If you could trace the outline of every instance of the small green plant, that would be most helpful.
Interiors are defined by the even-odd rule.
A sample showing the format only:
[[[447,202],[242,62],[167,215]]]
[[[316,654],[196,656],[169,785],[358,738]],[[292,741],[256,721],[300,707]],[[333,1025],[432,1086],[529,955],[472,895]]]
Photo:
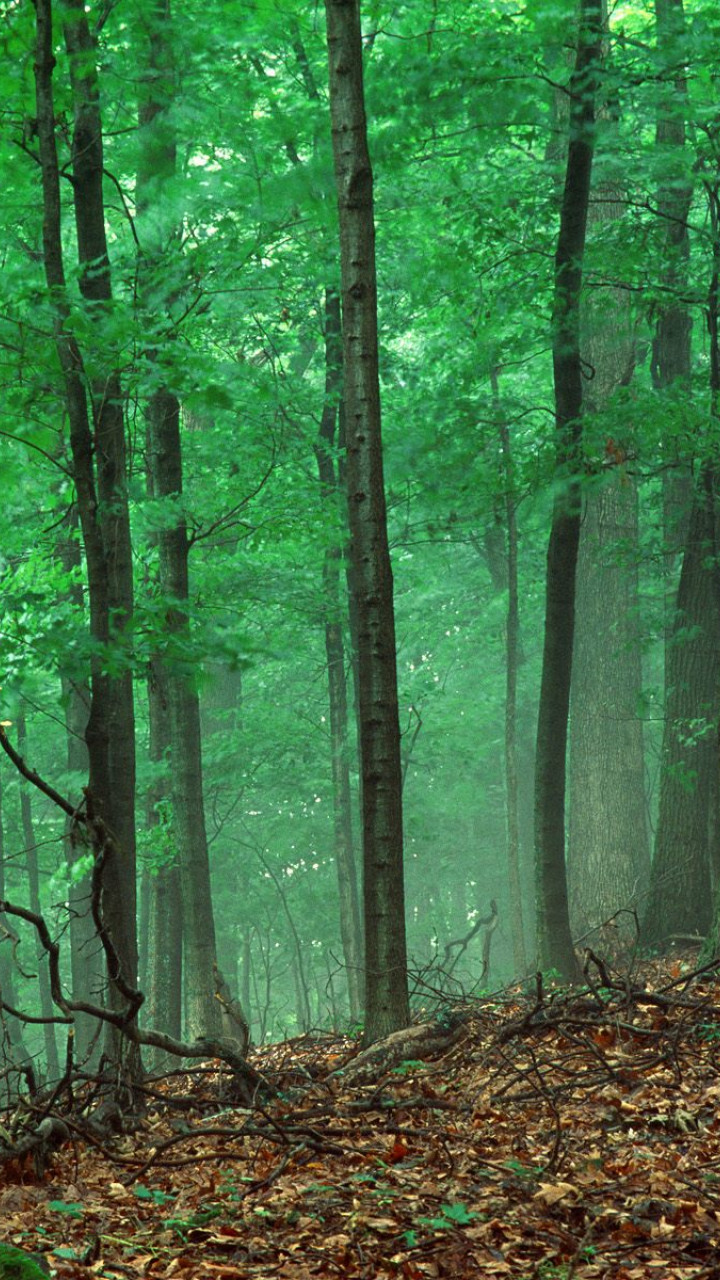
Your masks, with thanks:
[[[714,1022],[708,1022],[704,1023],[700,1023],[697,1028],[697,1037],[708,1044],[715,1044],[720,1042],[720,1023]]]
[[[82,1218],[84,1213],[84,1208],[82,1204],[73,1202],[65,1202],[56,1200],[49,1202],[47,1207],[51,1210],[55,1212],[61,1213],[73,1218]]]
[[[190,1230],[206,1226],[211,1222],[224,1214],[224,1208],[219,1205],[213,1205],[186,1218],[177,1217],[165,1219],[163,1223],[165,1229],[174,1230],[185,1244],[187,1240],[187,1235]],[[263,1212],[258,1210],[254,1212]]]
[[[505,1167],[517,1176],[517,1177],[532,1180],[536,1179],[542,1172],[542,1166],[526,1166],[516,1159],[511,1159],[504,1162]]]
[[[549,1261],[544,1261],[539,1264],[536,1274],[539,1280],[566,1280],[570,1273],[570,1269],[568,1264],[556,1264]]]
[[[134,1189],[134,1193],[138,1199],[149,1201],[158,1205],[163,1205],[174,1199],[175,1193],[168,1193],[156,1188],[149,1188],[139,1183]]]
[[[464,1203],[460,1202],[453,1204],[441,1204],[440,1216],[430,1218],[422,1217],[417,1220],[423,1225],[430,1227],[434,1230],[445,1230],[458,1226],[467,1225],[475,1219],[478,1215],[468,1209]]]
[[[421,1060],[417,1060],[407,1059],[398,1064],[396,1067],[392,1068],[392,1073],[397,1075],[404,1076],[415,1073],[420,1070],[427,1070],[428,1064]]]

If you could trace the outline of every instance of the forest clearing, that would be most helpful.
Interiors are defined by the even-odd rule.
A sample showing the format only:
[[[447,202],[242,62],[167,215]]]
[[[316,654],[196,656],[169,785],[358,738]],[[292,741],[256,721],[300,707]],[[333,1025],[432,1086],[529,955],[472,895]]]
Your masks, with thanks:
[[[332,1280],[454,1280],[481,1275],[539,1280],[644,1280],[648,1277],[707,1280],[718,1275],[720,1242],[719,995],[717,965],[696,972],[691,957],[645,964],[620,979],[587,966],[591,984],[580,991],[510,992],[445,1009],[445,1028],[436,1022],[429,1054],[420,1035],[389,1052],[384,1041],[371,1065],[358,1067],[356,1041],[321,1033],[252,1053],[250,1061],[276,1093],[251,1110],[218,1104],[224,1085],[212,1063],[146,1086],[147,1114],[134,1132],[101,1141],[84,1131],[79,1112],[61,1149],[49,1154],[43,1174],[34,1174],[32,1157],[2,1165],[0,1203],[5,1241],[44,1254],[58,1280],[132,1276],[197,1280]]]

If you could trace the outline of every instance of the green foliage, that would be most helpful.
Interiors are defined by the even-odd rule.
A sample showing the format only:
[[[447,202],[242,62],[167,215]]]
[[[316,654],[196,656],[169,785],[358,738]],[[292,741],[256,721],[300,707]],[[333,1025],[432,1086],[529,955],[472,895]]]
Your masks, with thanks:
[[[461,1202],[441,1205],[441,1211],[439,1216],[428,1218],[422,1217],[418,1218],[419,1223],[434,1230],[446,1230],[461,1226],[468,1225],[479,1216],[468,1209],[466,1205]]]
[[[82,1204],[75,1202],[67,1202],[56,1200],[48,1202],[48,1207],[51,1211],[63,1214],[69,1217],[76,1218],[82,1218],[84,1214],[84,1208]]]
[[[44,1259],[36,1258],[20,1249],[6,1244],[0,1244],[0,1280],[44,1280],[49,1273],[47,1266]]]
[[[206,7],[190,0],[167,33],[179,80],[164,129],[177,137],[178,175],[150,186],[149,209],[136,208],[136,170],[146,141],[135,120],[147,43],[143,14],[110,12],[99,35],[114,303],[100,314],[81,299],[73,266],[70,183],[63,182],[70,328],[88,353],[87,377],[100,380],[119,366],[127,410],[136,610],[129,633],[102,646],[90,641],[83,599],[86,569],[67,518],[73,503],[63,389],[43,271],[40,184],[33,137],[33,7],[9,6],[0,41],[10,73],[0,82],[3,246],[3,306],[0,322],[2,532],[0,562],[3,719],[27,712],[30,764],[77,800],[85,779],[66,765],[67,684],[83,687],[93,661],[104,673],[132,672],[137,694],[139,852],[149,878],[175,856],[169,805],[148,798],[173,765],[148,761],[145,678],[159,655],[201,691],[205,791],[220,949],[234,977],[249,943],[251,1019],[266,1037],[298,1032],[295,924],[317,1025],[346,1022],[335,869],[324,624],[331,611],[321,569],[325,552],[344,543],[343,505],[320,494],[313,451],[324,398],[323,296],[338,276],[322,24],[315,9],[296,2]],[[404,765],[408,929],[414,966],[423,967],[498,898],[501,923],[493,943],[492,985],[512,976],[505,859],[504,660],[506,609],[504,506],[509,491],[519,524],[522,657],[518,674],[522,848],[526,903],[531,901],[533,735],[540,661],[546,526],[555,491],[550,320],[558,183],[562,162],[555,86],[567,84],[571,3],[495,3],[385,4],[364,9],[368,111],[375,176],[385,462],[395,586]],[[632,190],[619,218],[592,233],[587,266],[587,287],[596,297],[610,277],[630,295],[637,356],[634,374],[586,424],[584,492],[594,494],[608,481],[608,439],[627,446],[626,474],[640,489],[643,525],[639,550],[620,544],[614,554],[639,572],[645,689],[637,710],[648,726],[648,760],[658,756],[668,557],[662,511],[664,472],[718,446],[718,423],[707,414],[707,354],[697,342],[690,387],[659,396],[649,358],[657,318],[666,304],[666,220],[655,216],[656,190],[706,172],[716,111],[715,6],[701,0],[688,8],[688,32],[662,55],[647,5],[613,13],[604,88],[616,107],[599,122],[597,177],[608,184],[632,174]],[[146,490],[147,397],[167,385],[181,398],[185,482],[182,498],[157,498]],[[179,603],[157,589],[156,540],[183,516],[192,546],[188,630],[169,632],[168,617]],[[89,865],[65,866],[61,816],[35,796],[45,906]],[[709,248],[701,187],[693,196],[686,299],[697,334],[704,330]],[[656,139],[656,116],[680,64],[689,66],[691,129],[681,155]],[[7,894],[25,894],[17,785],[3,774]],[[55,81],[60,164],[69,164],[67,63],[59,40]],[[480,974],[480,956],[469,948],[456,977],[468,990]],[[699,718],[679,728],[690,748],[711,723]],[[511,432],[512,475],[503,470],[499,423]],[[350,752],[356,843],[358,774],[352,730]],[[693,769],[676,765],[677,784],[693,789]],[[678,628],[672,643],[685,644],[692,632]]]

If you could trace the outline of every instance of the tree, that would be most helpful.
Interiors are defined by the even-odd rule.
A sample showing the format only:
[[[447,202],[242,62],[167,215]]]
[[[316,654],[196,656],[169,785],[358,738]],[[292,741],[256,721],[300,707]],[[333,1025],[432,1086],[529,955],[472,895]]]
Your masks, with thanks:
[[[200,709],[187,606],[189,598],[189,539],[183,505],[183,470],[179,398],[163,368],[158,349],[149,348],[146,355],[150,393],[148,403],[149,466],[153,498],[164,505],[167,515],[156,532],[160,593],[166,607],[163,627],[165,652],[159,659],[167,705],[168,748],[171,766],[171,811],[170,829],[177,846],[182,912],[186,1013],[190,1035],[215,1037],[221,1029],[220,1007],[215,997],[214,966],[216,962],[215,930],[204,807]],[[173,257],[177,230],[162,213],[163,189],[175,177],[176,147],[169,115],[174,96],[174,75],[168,30],[170,15],[169,0],[157,0],[148,13],[148,56],[147,85],[141,105],[140,120],[144,151],[139,179],[139,201],[148,235],[141,249],[140,277],[153,296],[155,309],[162,294],[167,259]],[[167,323],[172,330],[170,295],[166,291]]]
[[[341,605],[340,573],[343,551],[337,535],[325,551],[323,573],[326,596],[325,641],[328,675],[335,854],[337,866],[341,932],[347,976],[351,1020],[358,1021],[362,1016],[362,947],[358,890],[354,848],[348,736],[348,707]],[[315,450],[323,501],[330,507],[336,503],[341,488],[334,455],[338,448],[337,425],[341,411],[342,351],[340,300],[336,290],[325,290],[325,398]]]
[[[639,619],[638,572],[639,549],[637,483],[626,457],[637,453],[635,439],[606,436],[601,447],[603,416],[619,421],[636,362],[636,339],[628,289],[596,282],[582,301],[581,344],[586,376],[583,393],[583,413],[594,428],[595,450],[604,449],[597,476],[585,483],[577,573],[576,614],[571,695],[568,854],[568,872],[571,927],[576,938],[607,925],[608,931],[590,935],[590,944],[598,950],[605,946],[618,955],[637,942],[636,906],[644,900],[650,868],[645,781],[643,726],[639,713],[643,685]],[[602,281],[610,245],[621,229],[627,209],[625,187],[610,175],[615,128],[610,102],[598,107],[598,140],[588,219],[590,271],[594,267]]]
[[[570,934],[565,863],[565,780],[567,732],[572,665],[576,572],[581,515],[582,364],[580,346],[580,300],[594,142],[596,88],[601,44],[602,7],[598,0],[582,0],[577,57],[569,89],[571,99],[567,164],[555,265],[553,359],[557,445],[557,494],[554,502],[547,563],[545,635],[538,721],[536,768],[536,860],[539,964],[559,971],[567,980],[576,977],[578,971]]]
[[[330,105],[340,233],[344,382],[350,546],[358,630],[359,733],[361,770],[366,985],[364,1043],[369,1044],[409,1023],[403,864],[402,789],[393,596],[383,472],[377,337],[377,299],[372,174],[365,118],[360,14],[358,0],[325,0],[330,74]]]
[[[37,130],[43,201],[43,259],[70,432],[72,468],[87,565],[91,633],[95,643],[91,672],[91,699],[86,734],[89,762],[87,805],[97,839],[105,841],[111,850],[103,883],[106,919],[120,963],[120,972],[108,974],[111,1007],[122,1012],[137,976],[134,797],[135,793],[135,752],[132,671],[127,655],[126,633],[134,612],[122,390],[112,342],[106,350],[83,353],[72,324],[73,308],[66,285],[56,119],[53,92],[55,62],[52,0],[38,0],[36,11],[37,48],[35,66]],[[103,324],[111,319],[112,293],[105,224],[103,147],[95,46],[82,0],[68,0],[63,9],[63,27],[73,111],[71,150],[72,184],[82,315],[104,335]],[[116,1057],[125,1047],[110,1024],[108,1048]],[[111,644],[120,656],[111,672],[106,657]],[[137,1053],[129,1053],[131,1072],[139,1068]]]

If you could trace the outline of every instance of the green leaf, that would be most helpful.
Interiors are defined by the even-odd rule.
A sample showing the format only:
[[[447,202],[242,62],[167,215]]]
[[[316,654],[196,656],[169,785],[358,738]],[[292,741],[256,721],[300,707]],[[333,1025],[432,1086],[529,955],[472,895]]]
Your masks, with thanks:
[[[81,1204],[74,1202],[52,1201],[47,1205],[50,1210],[75,1218],[81,1218],[84,1214],[84,1208]]]

